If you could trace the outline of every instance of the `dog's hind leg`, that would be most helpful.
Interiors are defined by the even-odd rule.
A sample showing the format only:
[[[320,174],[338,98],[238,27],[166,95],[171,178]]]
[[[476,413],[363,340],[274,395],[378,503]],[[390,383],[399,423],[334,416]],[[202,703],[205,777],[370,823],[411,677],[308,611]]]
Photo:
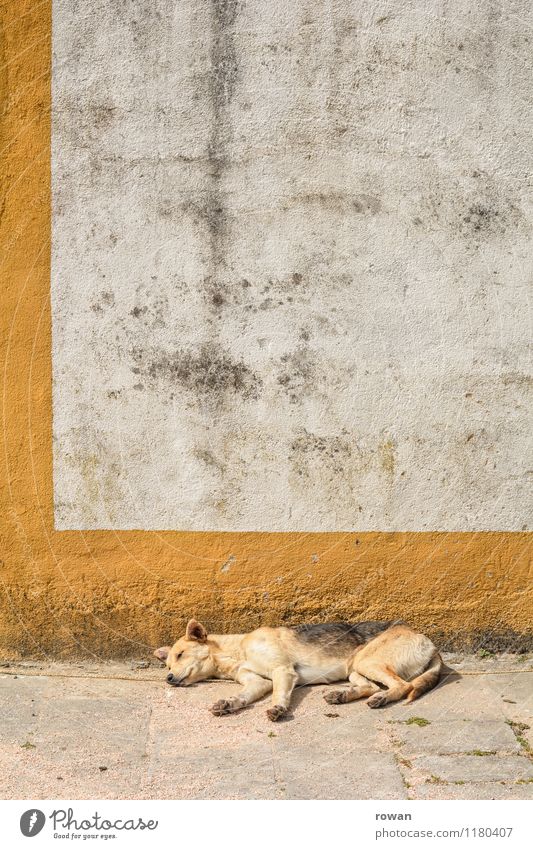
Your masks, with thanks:
[[[380,707],[388,703],[398,701],[402,699],[408,695],[412,688],[411,684],[400,677],[396,673],[390,666],[383,663],[372,657],[367,658],[363,658],[358,661],[356,656],[357,671],[374,681],[384,685],[388,689],[374,693],[367,702],[369,707],[374,708]]]
[[[223,716],[237,711],[258,700],[272,691],[272,681],[264,678],[249,670],[241,670],[237,673],[236,680],[243,684],[243,688],[240,693],[236,696],[226,700],[222,699],[215,703],[209,710],[216,716]]]
[[[348,703],[363,698],[368,697],[377,692],[379,689],[378,685],[354,671],[349,674],[348,680],[353,686],[344,690],[338,690],[329,692],[324,695],[325,701],[330,704],[337,704]]]
[[[272,707],[267,710],[267,716],[272,721],[276,721],[284,717],[288,714],[292,693],[298,678],[297,674],[292,666],[281,666],[275,668],[272,672],[273,693],[272,698]]]

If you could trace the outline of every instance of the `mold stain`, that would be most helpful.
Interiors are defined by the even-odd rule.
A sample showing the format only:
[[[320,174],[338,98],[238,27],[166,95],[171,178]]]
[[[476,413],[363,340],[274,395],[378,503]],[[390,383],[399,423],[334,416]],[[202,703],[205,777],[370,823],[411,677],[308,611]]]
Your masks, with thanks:
[[[142,307],[136,306],[132,309],[130,313],[134,318],[138,318],[143,315],[147,313],[148,309],[149,308],[145,305]]]
[[[396,461],[395,450],[396,452],[396,444],[392,439],[388,439],[378,446],[378,457],[381,467],[388,475],[393,476],[395,471]]]
[[[208,156],[210,168],[210,186],[207,193],[204,214],[209,233],[210,272],[211,288],[216,287],[220,273],[226,264],[226,250],[229,231],[229,221],[226,207],[222,182],[228,162],[227,148],[232,136],[231,122],[228,108],[232,100],[238,73],[238,61],[235,40],[235,25],[240,4],[237,0],[211,0],[211,22],[212,30],[210,56],[211,64],[210,87],[211,111],[211,129],[208,147]],[[216,313],[225,304],[225,299],[214,300],[211,294],[211,305]]]
[[[90,116],[92,128],[98,130],[106,130],[111,126],[114,120],[117,109],[115,105],[109,102],[95,102],[90,105]]]
[[[333,191],[325,191],[323,192],[311,192],[298,194],[286,200],[282,207],[286,209],[300,205],[321,207],[325,212],[347,215],[352,214],[375,216],[383,209],[379,198],[366,194],[358,194],[354,195]]]
[[[219,279],[217,275],[213,275],[205,278],[204,283],[204,299],[210,311],[216,314],[220,314],[221,309],[225,306],[234,301],[234,297],[232,297],[232,292],[229,285]]]
[[[373,453],[361,447],[358,443],[356,434],[343,427],[338,434],[328,435],[320,435],[302,428],[289,444],[287,460],[290,468],[289,483],[294,498],[301,497],[312,489],[316,491],[324,511],[335,510],[339,523],[352,522],[355,514],[363,510],[358,503],[365,477],[372,466]]]
[[[208,467],[217,471],[224,472],[225,466],[210,450],[200,447],[195,450],[195,457]]]
[[[317,366],[315,355],[308,348],[301,346],[293,352],[282,355],[281,360],[281,367],[278,373],[277,382],[289,399],[290,403],[295,404],[302,402],[308,396],[313,393],[316,384]]]
[[[66,461],[79,473],[79,487],[82,494],[78,493],[78,501],[83,505],[84,519],[90,524],[96,520],[98,516],[105,514],[106,520],[113,523],[117,521],[124,498],[124,492],[121,486],[122,467],[120,458],[109,454],[101,445],[93,452],[87,451],[85,444],[88,435],[82,429],[77,435],[76,448]]]
[[[328,468],[331,473],[338,474],[343,472],[347,462],[352,456],[354,448],[347,436],[346,432],[338,436],[320,436],[303,429],[302,434],[293,440],[290,445],[290,452],[293,465],[298,475],[306,477],[309,473],[311,467],[318,462]]]
[[[488,235],[505,231],[505,215],[503,210],[490,203],[476,202],[471,204],[463,218],[464,225],[463,230],[469,231],[473,234]]]
[[[100,293],[98,297],[91,303],[91,310],[98,315],[103,314],[106,308],[114,307],[115,303],[115,298],[113,293],[104,291]]]
[[[242,400],[257,399],[262,381],[244,361],[235,359],[219,345],[214,343],[204,343],[197,348],[191,349],[179,349],[171,353],[158,351],[147,352],[141,349],[134,349],[132,354],[135,367],[131,369],[135,374],[139,374],[150,388],[157,389],[163,386],[180,389],[193,393],[199,398],[220,404],[226,396],[239,396]]]
[[[463,236],[471,236],[474,240],[484,238],[496,238],[505,236],[508,231],[519,226],[523,218],[520,208],[509,198],[500,198],[494,190],[487,196],[469,203],[463,215],[460,227]]]
[[[213,93],[215,106],[220,110],[225,109],[232,99],[238,70],[238,63],[234,35],[234,28],[240,4],[239,0],[212,0],[213,33],[211,49],[211,53],[213,80]]]

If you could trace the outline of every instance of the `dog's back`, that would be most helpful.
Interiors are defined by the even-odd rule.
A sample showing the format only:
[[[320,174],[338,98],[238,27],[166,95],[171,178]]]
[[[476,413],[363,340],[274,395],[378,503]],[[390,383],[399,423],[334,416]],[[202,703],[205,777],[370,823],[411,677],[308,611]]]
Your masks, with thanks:
[[[298,625],[292,629],[300,642],[321,649],[327,653],[338,654],[344,654],[366,643],[398,622],[392,621],[369,621],[356,623],[338,622]]]

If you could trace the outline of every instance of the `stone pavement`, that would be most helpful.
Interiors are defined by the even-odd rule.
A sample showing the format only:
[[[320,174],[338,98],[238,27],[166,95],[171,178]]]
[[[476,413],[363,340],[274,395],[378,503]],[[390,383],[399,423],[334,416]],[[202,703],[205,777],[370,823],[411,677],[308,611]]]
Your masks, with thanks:
[[[446,660],[455,670],[434,690],[410,706],[401,703],[372,711],[362,702],[330,707],[322,698],[325,686],[300,688],[295,692],[293,717],[283,723],[271,724],[264,714],[269,701],[258,703],[236,715],[215,719],[206,708],[216,700],[237,692],[237,685],[225,682],[206,683],[184,689],[168,688],[163,669],[137,662],[118,664],[3,664],[0,668],[0,798],[18,798],[309,799],[532,799],[533,791],[533,656],[485,658],[447,655]]]

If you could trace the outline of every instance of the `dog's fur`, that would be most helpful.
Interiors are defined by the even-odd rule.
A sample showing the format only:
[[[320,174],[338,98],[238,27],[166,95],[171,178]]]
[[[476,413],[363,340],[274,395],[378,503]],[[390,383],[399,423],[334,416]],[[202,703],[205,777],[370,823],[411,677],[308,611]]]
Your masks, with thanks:
[[[233,713],[272,692],[272,707],[267,710],[268,719],[275,721],[288,715],[293,688],[299,684],[330,683],[347,679],[351,686],[347,689],[325,693],[324,699],[330,704],[344,703],[368,697],[367,703],[372,709],[407,697],[407,701],[412,701],[437,684],[442,668],[442,658],[429,638],[397,622],[335,623],[289,627],[262,627],[247,634],[223,635],[209,634],[200,622],[191,618],[184,635],[172,646],[159,647],[154,653],[170,669],[166,680],[173,686],[184,686],[210,678],[237,680],[244,687],[236,697],[216,702],[210,709],[216,717]]]

